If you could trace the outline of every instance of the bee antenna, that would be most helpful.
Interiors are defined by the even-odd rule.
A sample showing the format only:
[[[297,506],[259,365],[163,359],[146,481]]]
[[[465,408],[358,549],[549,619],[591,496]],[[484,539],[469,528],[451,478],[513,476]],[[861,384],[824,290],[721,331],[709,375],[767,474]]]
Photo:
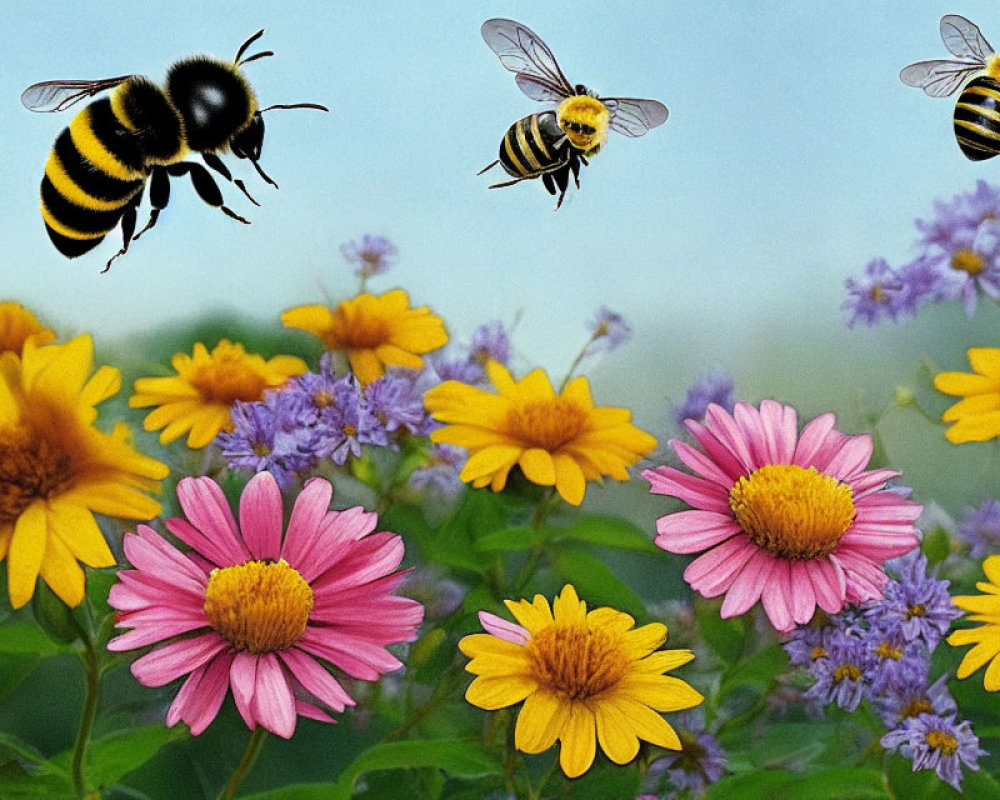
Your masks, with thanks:
[[[246,58],[241,61],[236,62],[236,66],[242,66],[248,63],[264,57],[269,57],[274,55],[274,51],[262,51]]]
[[[260,113],[274,109],[290,109],[307,108],[329,112],[328,108],[320,104],[312,103],[298,103],[294,104],[277,104],[266,107],[257,112]]]
[[[243,43],[238,50],[234,59],[234,63],[238,65],[243,54],[251,44],[261,37],[264,33],[266,29],[260,29]]]

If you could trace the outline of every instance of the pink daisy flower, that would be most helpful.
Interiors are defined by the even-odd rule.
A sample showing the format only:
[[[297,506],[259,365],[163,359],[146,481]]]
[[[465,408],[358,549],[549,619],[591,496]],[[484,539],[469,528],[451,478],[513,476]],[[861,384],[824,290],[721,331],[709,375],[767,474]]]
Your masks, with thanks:
[[[670,442],[679,457],[696,475],[665,466],[643,471],[653,493],[675,496],[693,507],[658,519],[655,544],[671,553],[703,553],[685,569],[684,579],[705,597],[725,596],[720,613],[723,619],[745,613],[760,599],[771,624],[783,633],[811,620],[817,606],[832,614],[845,606],[879,598],[888,579],[882,568],[885,561],[916,548],[919,540],[914,524],[923,507],[906,499],[909,491],[885,488],[886,481],[900,474],[891,470],[865,470],[873,450],[870,435],[850,436],[835,430],[832,412],[816,417],[798,433],[796,409],[767,399],[758,408],[738,402],[732,415],[717,405],[709,405],[703,424],[688,419],[686,426],[702,449],[677,441]]]
[[[342,511],[329,511],[333,487],[324,479],[308,480],[295,502],[283,539],[283,499],[273,476],[262,471],[247,484],[239,503],[239,527],[219,486],[209,478],[184,478],[177,486],[178,499],[186,517],[167,520],[167,529],[193,550],[184,554],[145,524],[124,537],[124,552],[135,569],[122,570],[108,600],[117,611],[117,627],[132,629],[109,642],[109,650],[120,651],[158,645],[131,665],[132,672],[144,686],[157,687],[188,675],[166,714],[168,727],[183,720],[197,736],[212,722],[231,688],[236,707],[250,729],[262,727],[286,739],[293,735],[298,715],[333,723],[326,709],[338,712],[355,702],[318,658],[327,661],[353,678],[371,681],[403,665],[385,646],[414,640],[424,609],[417,601],[391,594],[407,573],[397,570],[405,551],[400,537],[391,532],[374,532],[377,516],[358,507]]]

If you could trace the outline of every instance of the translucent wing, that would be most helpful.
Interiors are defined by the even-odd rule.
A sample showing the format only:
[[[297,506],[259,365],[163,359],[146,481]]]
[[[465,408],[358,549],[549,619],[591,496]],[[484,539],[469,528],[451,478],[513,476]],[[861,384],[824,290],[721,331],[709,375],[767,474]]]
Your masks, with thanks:
[[[911,64],[901,70],[900,79],[906,85],[922,89],[930,97],[945,97],[951,95],[976,73],[983,70],[983,64],[949,60],[931,60]]]
[[[89,97],[118,85],[133,77],[131,74],[112,78],[91,81],[83,80],[60,80],[40,82],[30,86],[21,94],[21,102],[27,109],[37,112],[56,112],[64,110]]]
[[[946,15],[941,19],[940,28],[942,40],[949,51],[958,57],[973,59],[984,65],[988,59],[994,52],[992,47],[975,24],[960,15]]]
[[[576,93],[562,72],[552,52],[544,42],[527,27],[512,20],[498,18],[488,20],[482,25],[481,32],[486,43],[498,57],[505,68],[514,73],[517,84],[526,95],[537,100],[560,100]]]
[[[663,124],[667,120],[668,110],[664,104],[656,100],[629,98],[601,98],[601,102],[608,108],[610,115],[609,126],[612,130],[630,137],[642,136],[651,129]]]

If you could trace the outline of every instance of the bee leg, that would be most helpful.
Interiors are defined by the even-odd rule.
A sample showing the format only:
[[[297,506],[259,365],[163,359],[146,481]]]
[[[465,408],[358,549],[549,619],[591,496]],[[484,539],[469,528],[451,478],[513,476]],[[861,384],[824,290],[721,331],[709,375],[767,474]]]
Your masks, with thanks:
[[[206,203],[214,207],[220,208],[226,215],[245,224],[251,224],[250,221],[235,213],[224,204],[222,195],[215,181],[205,167],[193,162],[180,162],[166,167],[167,171],[174,176],[188,175],[191,179],[193,185],[200,198]]]
[[[489,186],[490,189],[496,188],[500,188],[513,185],[527,179],[526,177],[520,177],[508,181],[495,184]]]
[[[241,179],[233,179],[229,170],[221,159],[213,153],[204,151],[201,155],[206,164],[221,175],[227,180],[235,184],[253,204],[259,207],[260,205],[249,193]]]
[[[123,238],[123,246],[107,263],[105,267],[101,272],[103,274],[109,270],[113,261],[127,252],[129,248],[135,228],[137,219],[137,209],[142,197],[141,191],[129,202],[124,211],[121,220],[121,226]]]
[[[146,232],[155,226],[161,210],[168,205],[170,193],[169,176],[164,167],[158,166],[153,168],[150,179],[149,192],[150,203],[152,207],[149,218],[146,224],[131,240],[136,240]]]
[[[482,174],[489,170],[500,162],[498,158],[475,174],[477,174],[477,176]]]
[[[580,187],[579,179],[580,161],[582,160],[585,166],[587,162],[581,157],[571,160],[569,165],[573,176],[576,187],[578,190]]]
[[[559,189],[559,195],[555,211],[560,208],[565,196],[568,186],[570,169],[568,164],[565,164],[553,172],[547,174],[546,177],[551,176],[555,184]],[[554,190],[549,192],[555,194]]]

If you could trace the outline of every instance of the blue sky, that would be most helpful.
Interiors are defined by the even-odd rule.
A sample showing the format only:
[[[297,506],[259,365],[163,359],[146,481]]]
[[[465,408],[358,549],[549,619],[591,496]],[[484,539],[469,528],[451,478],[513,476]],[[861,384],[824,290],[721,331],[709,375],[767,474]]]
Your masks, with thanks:
[[[747,400],[772,395],[814,411],[881,404],[924,356],[951,369],[965,368],[964,347],[986,343],[998,320],[993,308],[968,322],[958,309],[931,310],[907,327],[845,330],[842,320],[843,281],[879,254],[898,264],[913,256],[914,218],[930,215],[933,198],[949,198],[1000,171],[1000,161],[973,164],[960,155],[951,131],[952,100],[934,100],[899,83],[898,69],[915,60],[946,57],[937,22],[946,13],[963,13],[1000,46],[1000,16],[995,2],[683,2],[542,4],[526,2],[181,2],[147,4],[112,1],[95,4],[3,4],[4,210],[0,223],[6,261],[2,295],[22,301],[63,332],[92,331],[100,343],[218,308],[268,321],[295,304],[350,296],[358,286],[337,247],[368,232],[388,236],[399,246],[397,271],[370,286],[376,292],[400,285],[444,317],[456,339],[466,337],[480,321],[521,317],[515,337],[521,363],[561,375],[586,337],[584,323],[605,303],[632,322],[636,339],[618,355],[592,367],[602,402],[634,405],[638,419],[655,430],[663,404],[712,363],[729,368]],[[32,114],[20,107],[19,93],[33,81],[140,73],[160,81],[170,61],[199,51],[227,58],[260,26],[268,30],[260,44],[278,54],[245,67],[262,103],[310,101],[327,104],[332,112],[290,111],[269,114],[262,163],[282,189],[263,186],[245,163],[228,159],[263,205],[257,208],[226,186],[227,203],[254,221],[246,228],[199,202],[190,187],[177,181],[161,223],[105,276],[99,270],[119,245],[114,235],[90,255],[68,262],[48,242],[37,209],[37,187],[51,142],[73,114]],[[497,172],[478,177],[511,121],[544,107],[523,96],[478,33],[482,21],[495,15],[519,19],[547,40],[569,78],[605,94],[656,98],[670,107],[669,121],[639,140],[612,135],[558,212],[538,181],[489,192]]]

